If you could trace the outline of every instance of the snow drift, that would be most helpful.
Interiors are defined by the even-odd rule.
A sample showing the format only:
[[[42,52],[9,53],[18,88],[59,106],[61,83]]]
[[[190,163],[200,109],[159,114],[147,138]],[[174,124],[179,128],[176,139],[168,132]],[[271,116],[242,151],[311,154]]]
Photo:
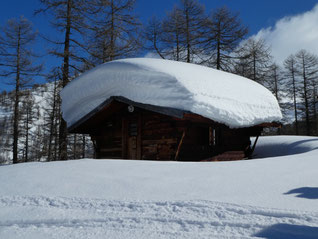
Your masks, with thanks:
[[[61,92],[63,117],[68,122],[68,128],[112,96],[122,96],[135,102],[179,109],[195,113],[232,127],[247,127],[266,122],[280,121],[282,117],[278,102],[271,92],[259,84],[243,77],[206,67],[193,64],[159,59],[141,58],[118,60],[103,64],[83,74],[66,86]]]
[[[73,238],[80,239],[129,238],[133,239],[218,238],[296,238],[307,239],[318,238],[318,186],[317,168],[318,138],[299,136],[269,136],[260,138],[254,154],[264,159],[226,162],[168,162],[121,160],[93,160],[89,159],[43,163],[29,163],[0,166],[0,238],[21,239],[68,239]],[[265,150],[269,145],[276,146],[273,150]]]

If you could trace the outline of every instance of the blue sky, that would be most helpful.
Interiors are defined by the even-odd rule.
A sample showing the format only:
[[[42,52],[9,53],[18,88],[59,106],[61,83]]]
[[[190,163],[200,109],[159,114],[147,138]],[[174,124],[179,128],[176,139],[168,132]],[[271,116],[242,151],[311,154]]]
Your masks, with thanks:
[[[273,36],[277,36],[277,29],[280,30],[276,26],[279,21],[291,15],[291,17],[311,11],[318,2],[317,0],[238,0],[199,0],[200,3],[204,4],[207,12],[209,12],[217,7],[226,6],[233,11],[239,13],[243,23],[249,27],[249,35],[255,35],[259,34],[270,42],[269,44],[276,43],[277,39],[273,40]],[[34,10],[40,7],[39,0],[3,0],[0,9],[0,23],[1,25],[5,24],[6,20],[10,18],[15,18],[23,15],[33,22],[34,26],[41,34],[54,36],[57,32],[51,28],[48,22],[48,17],[41,15],[34,16]],[[136,8],[135,10],[141,21],[145,22],[154,15],[160,17],[164,16],[166,12],[172,9],[173,5],[178,4],[179,0],[137,0]],[[42,55],[47,53],[46,44],[43,40],[37,42],[36,51]],[[60,62],[49,57],[46,63],[46,68],[48,69],[50,65],[60,64]],[[0,90],[8,87],[0,83]],[[303,24],[301,20],[298,25]],[[281,48],[278,44],[277,49]],[[291,30],[294,27],[290,26]]]
[[[285,16],[298,14],[312,9],[318,2],[317,0],[243,0],[199,0],[199,2],[205,5],[207,13],[208,12],[217,7],[228,6],[232,11],[239,12],[243,22],[249,27],[250,33],[254,34],[262,28],[273,25],[276,21]],[[167,10],[171,9],[173,5],[179,2],[178,0],[137,0],[137,11],[144,21],[153,15],[159,16],[164,15]]]

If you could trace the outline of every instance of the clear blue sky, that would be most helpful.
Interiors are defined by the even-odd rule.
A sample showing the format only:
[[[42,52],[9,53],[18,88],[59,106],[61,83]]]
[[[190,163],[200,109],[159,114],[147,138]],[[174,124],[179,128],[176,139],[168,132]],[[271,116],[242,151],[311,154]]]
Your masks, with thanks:
[[[307,11],[312,9],[318,2],[317,0],[236,0],[199,0],[199,2],[205,5],[207,13],[213,9],[222,6],[228,6],[231,10],[239,13],[243,23],[249,27],[249,34],[256,34],[261,28],[265,28],[274,25],[276,21],[285,16],[293,15]],[[57,32],[49,26],[48,17],[41,15],[34,16],[34,10],[39,8],[40,6],[39,0],[2,0],[0,11],[0,23],[1,25],[5,24],[6,20],[10,18],[16,18],[23,15],[33,22],[34,26],[41,34],[54,36]],[[180,0],[137,0],[136,8],[136,12],[142,22],[145,22],[154,15],[160,17],[164,16],[166,12],[172,9],[173,5],[177,4]],[[42,55],[47,53],[46,44],[43,40],[37,42],[36,51]],[[45,63],[46,69],[53,65],[60,65],[60,59],[59,61],[50,57]],[[0,90],[8,87],[0,83]]]

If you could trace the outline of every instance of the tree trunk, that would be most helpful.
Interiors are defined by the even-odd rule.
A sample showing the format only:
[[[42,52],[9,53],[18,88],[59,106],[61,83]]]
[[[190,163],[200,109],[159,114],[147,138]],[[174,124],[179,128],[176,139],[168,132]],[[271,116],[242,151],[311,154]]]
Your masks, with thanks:
[[[292,79],[293,89],[293,93],[294,109],[295,121],[295,125],[296,135],[299,135],[298,118],[297,112],[296,95],[296,88],[295,75],[294,66],[292,66]]]
[[[317,104],[316,99],[317,98],[316,91],[316,84],[314,84],[313,87],[313,103],[312,101],[313,107],[313,114],[314,118],[313,116],[314,121],[313,124],[314,124],[315,134],[316,136],[318,133],[317,121],[317,117],[316,102]]]
[[[26,130],[25,145],[25,162],[28,162],[29,158],[28,160],[29,142],[29,116],[31,108],[32,107],[28,105],[27,107],[28,107],[26,111]]]
[[[85,158],[86,154],[85,156],[86,150],[86,139],[84,134],[83,133],[82,144],[82,158]]]
[[[115,19],[114,18],[114,4],[113,0],[111,0],[111,29],[110,38],[111,36],[110,43],[110,54],[109,58],[111,62],[114,58],[115,39],[114,24]]]
[[[77,136],[75,133],[74,135],[73,150],[73,159],[77,159]]]
[[[304,58],[303,59],[303,81],[304,87],[303,85],[304,91],[305,108],[306,124],[306,135],[309,135],[310,133],[310,128],[309,111],[309,107],[307,93],[308,93],[307,90],[307,80]]]
[[[16,55],[17,53],[17,60],[16,71],[17,69],[16,77],[15,96],[14,108],[13,131],[13,164],[19,163],[18,162],[18,143],[19,131],[18,127],[19,121],[19,104],[20,96],[19,98],[20,90],[20,44],[21,38],[20,29],[19,27],[18,36],[18,41],[17,50]]]
[[[46,160],[51,161],[52,159],[52,144],[55,128],[54,130],[55,124],[54,126],[55,121],[56,109],[56,92],[57,88],[56,84],[56,80],[54,80],[53,98],[52,113],[51,111],[50,122],[50,132],[48,146],[48,159]],[[56,142],[56,139],[55,140]]]
[[[253,80],[256,81],[256,57],[254,53],[253,56]]]
[[[190,22],[189,17],[189,13],[188,11],[190,10],[186,9],[186,36],[187,52],[187,61],[189,64],[190,60],[190,39],[189,20]]]
[[[219,71],[221,63],[220,48],[220,37],[221,31],[220,26],[220,22],[218,22],[217,37],[217,53],[216,66]]]
[[[69,80],[69,50],[70,42],[71,22],[71,14],[72,0],[67,0],[67,11],[66,22],[67,20],[65,32],[64,53],[64,56],[62,76],[62,87],[66,86]],[[67,125],[63,118],[61,116],[59,135],[59,159],[62,160],[67,160]]]

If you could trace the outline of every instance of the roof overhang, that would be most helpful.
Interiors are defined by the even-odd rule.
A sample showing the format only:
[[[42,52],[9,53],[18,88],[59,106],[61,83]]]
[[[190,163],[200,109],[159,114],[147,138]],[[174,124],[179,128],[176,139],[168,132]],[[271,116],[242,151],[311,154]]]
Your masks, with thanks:
[[[106,100],[93,110],[77,121],[73,124],[67,127],[70,133],[75,133],[79,132],[84,133],[85,125],[86,125],[92,122],[98,122],[100,117],[99,116],[102,112],[106,114],[106,116],[111,114],[129,105],[140,108],[146,110],[181,119],[183,118],[185,114],[190,114],[191,112],[183,110],[173,108],[157,106],[148,104],[144,104],[132,101],[124,97],[120,96],[112,96]]]
[[[142,109],[173,117],[173,118],[181,120],[186,120],[198,123],[207,124],[214,124],[223,125],[203,116],[187,111],[173,108],[157,106],[154,105],[138,103],[121,96],[112,96],[106,100],[93,110],[72,125],[68,126],[68,132],[73,133],[89,133],[90,125],[96,125],[104,119],[116,112],[130,105]],[[259,127],[263,128],[274,127],[278,127],[280,128],[282,124],[278,122],[266,122],[250,127]]]

